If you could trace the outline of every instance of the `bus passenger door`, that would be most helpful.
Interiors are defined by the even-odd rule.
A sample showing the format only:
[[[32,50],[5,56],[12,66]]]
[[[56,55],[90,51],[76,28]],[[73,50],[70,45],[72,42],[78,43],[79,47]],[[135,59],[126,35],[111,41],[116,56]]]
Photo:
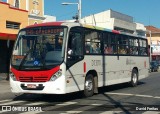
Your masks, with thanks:
[[[83,41],[82,32],[82,28],[78,27],[75,27],[71,28],[71,29],[69,33],[68,43],[67,52],[67,70],[66,75],[67,81],[70,83],[67,83],[67,90],[68,92],[77,91],[81,90],[83,88],[81,88],[84,83],[83,80],[84,76],[83,78],[83,63],[82,61],[84,57],[83,50]]]

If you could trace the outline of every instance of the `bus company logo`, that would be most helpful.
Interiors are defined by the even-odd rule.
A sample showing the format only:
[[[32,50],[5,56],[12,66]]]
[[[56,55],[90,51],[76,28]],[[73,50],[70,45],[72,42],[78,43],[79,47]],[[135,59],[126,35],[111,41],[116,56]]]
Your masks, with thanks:
[[[38,61],[34,61],[34,65],[38,66],[37,65],[40,63]]]

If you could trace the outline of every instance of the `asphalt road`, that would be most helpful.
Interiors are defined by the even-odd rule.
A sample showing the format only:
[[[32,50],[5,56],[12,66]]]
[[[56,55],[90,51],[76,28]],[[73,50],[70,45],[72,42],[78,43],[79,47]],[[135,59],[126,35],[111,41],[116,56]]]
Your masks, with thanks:
[[[86,113],[86,114],[90,113],[94,114],[101,113],[99,114],[114,113],[133,113],[138,114],[136,113],[142,114],[140,113],[149,114],[151,113],[156,114],[160,114],[160,72],[155,72],[150,74],[150,76],[140,81],[137,87],[132,87],[128,86],[128,83],[122,84],[121,84],[99,88],[99,94],[97,94],[91,97],[87,98],[82,97],[80,92],[64,95],[44,95],[28,94],[24,94],[14,95],[14,94],[10,92],[9,82],[4,80],[0,80],[0,106],[11,106],[12,110],[13,111],[0,111],[0,113],[8,114],[9,113],[13,113],[18,114],[16,113],[27,114],[36,113],[40,114],[47,113],[47,114],[52,113],[62,113],[60,114],[69,113],[75,114],[80,113]],[[36,112],[27,112],[30,111],[33,110]],[[151,111],[153,112],[148,112]]]

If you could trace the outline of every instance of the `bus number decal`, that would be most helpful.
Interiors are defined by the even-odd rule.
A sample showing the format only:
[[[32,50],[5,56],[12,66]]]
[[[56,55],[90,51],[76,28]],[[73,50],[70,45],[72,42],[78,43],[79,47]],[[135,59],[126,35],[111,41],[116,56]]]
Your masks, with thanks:
[[[92,66],[101,66],[101,60],[92,60],[91,62]]]

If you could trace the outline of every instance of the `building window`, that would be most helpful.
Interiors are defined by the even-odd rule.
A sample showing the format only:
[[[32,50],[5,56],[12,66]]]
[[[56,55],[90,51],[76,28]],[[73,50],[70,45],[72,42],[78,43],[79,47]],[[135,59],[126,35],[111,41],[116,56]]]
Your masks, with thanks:
[[[15,29],[20,29],[20,23],[8,21],[6,21],[6,28]]]
[[[19,0],[15,0],[15,7],[18,8],[19,8]]]

